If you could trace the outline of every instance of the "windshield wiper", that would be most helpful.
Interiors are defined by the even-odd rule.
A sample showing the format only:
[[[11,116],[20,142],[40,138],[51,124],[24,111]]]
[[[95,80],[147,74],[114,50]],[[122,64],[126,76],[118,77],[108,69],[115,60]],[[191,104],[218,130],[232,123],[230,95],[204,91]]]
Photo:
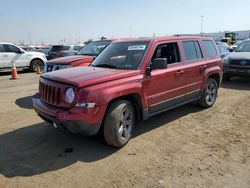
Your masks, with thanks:
[[[95,67],[100,67],[107,68],[116,69],[116,66],[108,64],[99,64],[95,65],[91,65]]]

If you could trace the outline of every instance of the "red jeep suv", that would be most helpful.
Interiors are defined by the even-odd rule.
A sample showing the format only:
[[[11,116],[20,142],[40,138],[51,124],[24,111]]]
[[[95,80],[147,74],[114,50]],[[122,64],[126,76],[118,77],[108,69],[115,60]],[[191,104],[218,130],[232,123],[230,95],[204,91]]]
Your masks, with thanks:
[[[211,107],[216,101],[218,88],[222,79],[222,63],[218,52],[214,42],[211,38],[191,36],[177,36],[173,37],[146,39],[120,39],[110,44],[93,62],[90,66],[67,69],[44,74],[40,77],[39,92],[33,98],[33,105],[35,110],[41,118],[57,127],[64,126],[71,132],[93,135],[102,130],[106,142],[111,145],[117,147],[121,147],[125,145],[131,137],[136,120],[145,120],[150,117],[168,110],[193,101],[198,101],[200,105],[206,108]]]

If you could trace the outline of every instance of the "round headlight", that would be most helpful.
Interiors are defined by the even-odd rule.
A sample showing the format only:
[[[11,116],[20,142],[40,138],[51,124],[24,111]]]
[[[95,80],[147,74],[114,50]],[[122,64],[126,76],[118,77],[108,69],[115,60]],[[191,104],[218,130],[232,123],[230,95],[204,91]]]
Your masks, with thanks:
[[[70,104],[74,101],[75,93],[74,95],[74,90],[72,88],[68,88],[65,93],[65,101]]]

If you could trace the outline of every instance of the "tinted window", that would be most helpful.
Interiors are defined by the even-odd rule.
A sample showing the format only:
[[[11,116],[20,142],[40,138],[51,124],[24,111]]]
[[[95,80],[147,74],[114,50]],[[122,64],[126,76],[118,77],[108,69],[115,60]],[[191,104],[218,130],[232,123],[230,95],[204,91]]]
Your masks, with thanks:
[[[212,58],[217,57],[217,52],[215,47],[213,41],[209,40],[205,40],[204,42],[203,40],[204,51],[205,49],[205,54],[207,58]]]
[[[96,59],[93,61],[92,66],[97,67],[101,67],[115,69],[120,69],[129,70],[136,69],[138,68],[145,53],[148,47],[149,42],[145,41],[146,42],[142,41],[143,42],[123,42],[110,44],[103,52],[98,55]]]
[[[184,41],[183,43],[184,53],[185,51],[185,56],[187,61],[192,60],[194,60],[202,58],[202,55],[200,47],[198,41]]]
[[[3,44],[3,45],[5,52],[9,52],[16,53],[20,52],[20,49],[12,45],[7,44]]]
[[[63,46],[53,46],[50,51],[53,52],[66,51],[70,49],[70,46],[66,46],[62,45]]]
[[[0,53],[3,52],[4,52],[3,46],[4,45],[0,44]]]
[[[180,62],[180,57],[179,52],[178,45],[175,41],[175,43],[170,43],[162,44],[158,46],[157,47],[154,54],[152,59],[159,58],[166,58],[168,63],[169,64],[173,63]]]

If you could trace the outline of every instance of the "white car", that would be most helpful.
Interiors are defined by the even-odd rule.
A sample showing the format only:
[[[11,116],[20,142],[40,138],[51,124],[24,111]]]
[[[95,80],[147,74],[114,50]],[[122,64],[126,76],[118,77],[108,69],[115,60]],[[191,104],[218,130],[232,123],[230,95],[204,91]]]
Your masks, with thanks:
[[[21,48],[13,44],[9,43],[0,42],[0,70],[3,69],[8,69],[12,67],[13,63],[15,63],[16,67],[25,69],[26,68],[30,69],[32,71],[36,71],[39,65],[42,71],[45,62],[47,61],[46,57],[44,53],[36,52],[27,52]]]

